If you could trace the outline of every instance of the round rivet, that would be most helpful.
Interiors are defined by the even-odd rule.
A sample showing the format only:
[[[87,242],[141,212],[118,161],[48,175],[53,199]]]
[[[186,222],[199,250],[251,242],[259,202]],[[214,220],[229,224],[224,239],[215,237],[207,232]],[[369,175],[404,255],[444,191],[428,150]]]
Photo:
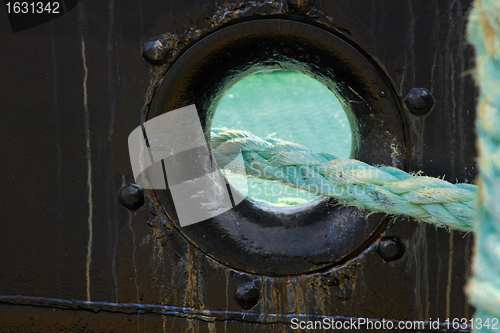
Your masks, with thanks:
[[[254,307],[258,303],[259,299],[260,291],[253,283],[250,282],[248,283],[238,285],[235,295],[235,299],[242,309],[248,310]]]
[[[312,8],[313,4],[313,0],[289,0],[287,1],[289,9],[296,11],[305,12],[307,12]]]
[[[153,205],[149,207],[149,212],[152,214],[150,215],[156,216],[158,215],[158,211],[156,206]]]
[[[434,106],[435,102],[434,98],[428,90],[424,88],[412,88],[408,94],[405,99],[405,102],[408,108],[412,113],[421,115],[430,112]]]
[[[119,193],[119,199],[122,206],[130,210],[136,210],[144,205],[144,190],[139,186],[135,184],[128,184],[121,189]]]
[[[168,57],[168,49],[165,43],[162,40],[157,39],[153,40],[144,41],[143,45],[142,54],[143,58],[147,61],[152,65],[159,65],[165,63]]]
[[[384,261],[388,262],[396,260],[402,258],[405,252],[405,246],[397,236],[384,236],[380,241],[377,248],[377,253],[381,256]]]

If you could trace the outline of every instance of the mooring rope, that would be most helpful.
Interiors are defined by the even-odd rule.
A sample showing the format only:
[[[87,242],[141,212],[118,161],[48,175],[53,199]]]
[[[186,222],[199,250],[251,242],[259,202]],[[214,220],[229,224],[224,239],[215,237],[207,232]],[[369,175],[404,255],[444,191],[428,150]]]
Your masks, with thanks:
[[[223,167],[229,164],[241,151],[247,175],[267,180],[278,181],[286,185],[311,192],[315,195],[333,197],[340,203],[376,212],[380,212],[398,216],[402,215],[412,217],[416,220],[463,231],[471,231],[475,214],[474,205],[476,194],[476,186],[469,184],[453,184],[441,179],[410,174],[396,168],[385,166],[375,167],[354,159],[340,159],[329,153],[316,153],[300,145],[273,138],[263,139],[247,132],[235,130],[213,129],[212,136],[212,147],[219,166]]]
[[[488,320],[490,325],[495,319],[500,321],[500,0],[476,0],[470,17],[469,30],[469,39],[474,45],[476,49],[476,81],[480,88],[480,96],[477,108],[478,118],[476,122],[476,128],[478,137],[479,165],[480,170],[476,213],[477,217],[474,225],[475,243],[473,270],[473,278],[468,282],[467,291],[469,300],[477,309],[474,320],[484,323]],[[484,326],[480,329],[475,325],[475,331],[489,332],[491,328]],[[499,323],[494,331],[498,331],[500,327]]]
[[[408,174],[398,169],[385,166],[374,167],[355,160],[341,160],[330,154],[318,154],[298,145],[272,138],[262,139],[249,133],[240,131],[214,130],[212,144],[217,162],[221,165],[227,165],[241,150],[247,174],[264,179],[275,180],[290,186],[310,191],[315,194],[334,197],[341,203],[388,214],[411,216],[417,220],[464,231],[474,231],[475,241],[473,276],[469,281],[466,290],[471,304],[477,308],[472,325],[475,332],[498,331],[500,315],[500,26],[500,0],[476,0],[470,17],[469,30],[469,39],[476,49],[476,80],[480,88],[477,127],[480,173],[478,187],[468,184],[452,184],[440,179]]]

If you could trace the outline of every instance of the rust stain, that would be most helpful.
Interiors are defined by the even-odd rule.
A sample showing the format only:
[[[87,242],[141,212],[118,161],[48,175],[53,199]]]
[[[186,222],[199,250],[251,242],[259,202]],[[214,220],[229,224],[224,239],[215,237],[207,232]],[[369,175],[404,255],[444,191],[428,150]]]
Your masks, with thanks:
[[[484,34],[485,44],[487,50],[491,55],[495,55],[495,51],[496,37],[498,35],[494,28],[492,26],[490,22],[490,17],[487,13],[487,8],[481,12],[480,17],[480,23]],[[477,1],[477,5],[481,6],[481,1]]]
[[[450,318],[451,299],[452,281],[453,264],[453,260],[454,248],[453,249],[454,241],[454,233],[452,229],[450,232],[449,245],[450,249],[450,253],[448,263],[448,274],[447,278],[446,297],[446,318]]]
[[[191,246],[188,246],[186,256],[183,262],[188,273],[188,278],[185,295],[184,296],[184,304],[190,308],[195,310],[197,295],[196,291],[197,277],[197,273],[194,266],[194,260],[195,255]],[[187,320],[187,326],[188,332],[198,332],[199,324],[198,320]]]
[[[294,286],[295,281],[292,282],[292,280],[288,280],[285,282],[286,296],[286,306],[287,304],[286,312],[289,313],[298,313],[297,310],[297,306],[296,302],[297,298],[295,293]]]
[[[304,293],[304,291],[301,284],[299,284],[297,280],[295,281],[294,282],[294,298],[296,308],[295,313],[308,313],[308,308],[306,300]]]
[[[275,283],[278,281],[271,280],[272,300],[271,304],[273,308],[272,307],[271,313],[282,314],[284,313],[284,309],[283,305],[284,301],[282,296],[286,293],[286,289],[284,289],[280,283]]]

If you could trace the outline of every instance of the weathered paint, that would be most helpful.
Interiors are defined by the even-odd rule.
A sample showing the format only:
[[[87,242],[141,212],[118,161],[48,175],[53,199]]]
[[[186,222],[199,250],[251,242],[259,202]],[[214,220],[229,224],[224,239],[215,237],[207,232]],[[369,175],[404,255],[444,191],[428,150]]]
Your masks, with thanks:
[[[160,36],[176,41],[174,60],[193,42],[233,19],[253,17],[258,11],[216,5],[208,1],[186,3],[147,1],[118,6],[112,1],[85,1],[85,14],[78,8],[50,23],[13,35],[4,22],[0,23],[5,65],[1,67],[0,98],[3,112],[0,132],[4,196],[0,201],[0,247],[3,254],[0,258],[0,314],[5,332],[72,330],[136,332],[156,331],[173,332],[225,332],[290,331],[289,321],[292,315],[302,318],[320,318],[324,316],[416,319],[469,317],[472,312],[461,289],[469,273],[471,238],[402,219],[388,226],[386,233],[399,236],[408,248],[402,260],[385,263],[371,247],[343,266],[313,274],[290,277],[263,276],[239,272],[207,256],[179,234],[162,212],[152,216],[148,207],[157,204],[152,193],[147,194],[150,202],[137,212],[130,213],[119,206],[116,195],[120,187],[132,181],[125,138],[146,116],[146,108],[168,65],[152,69],[140,58],[140,46],[145,39]],[[424,117],[402,114],[408,129],[409,170],[471,182],[475,175],[475,154],[473,129],[475,89],[471,77],[466,75],[473,65],[473,52],[463,37],[470,1],[346,1],[319,2],[310,14],[283,12],[282,2],[251,3],[247,5],[266,8],[260,15],[283,14],[340,31],[359,45],[383,67],[402,99],[412,87],[426,87],[436,98],[435,110]],[[259,285],[263,297],[253,309],[243,312],[234,299],[236,285],[251,281]],[[208,20],[218,11],[214,23]]]

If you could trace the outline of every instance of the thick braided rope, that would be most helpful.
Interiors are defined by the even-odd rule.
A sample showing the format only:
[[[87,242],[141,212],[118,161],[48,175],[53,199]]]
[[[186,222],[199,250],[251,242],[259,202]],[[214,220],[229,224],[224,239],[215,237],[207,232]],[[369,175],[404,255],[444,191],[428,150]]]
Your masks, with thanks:
[[[212,145],[216,159],[220,167],[228,165],[241,151],[247,174],[262,179],[279,181],[284,184],[311,192],[316,195],[333,197],[343,204],[388,214],[409,216],[421,221],[464,231],[471,231],[475,214],[474,205],[476,194],[476,186],[468,184],[452,184],[441,179],[412,175],[396,168],[385,166],[375,167],[354,159],[339,159],[332,154],[322,153],[315,153],[308,149],[299,145],[273,138],[262,139],[247,132],[234,130],[214,129],[212,135]]]
[[[468,282],[467,291],[470,301],[477,309],[475,321],[485,322],[488,318],[491,325],[493,318],[500,318],[500,0],[482,0],[475,2],[475,6],[471,14],[469,26],[469,39],[476,47],[476,80],[480,88],[480,96],[477,108],[478,112],[477,127],[480,173],[478,190],[477,211],[478,217],[474,227],[476,241],[473,266],[473,278]],[[484,326],[480,329],[476,327],[475,331],[490,332],[489,328]],[[500,327],[498,323],[496,331]]]

